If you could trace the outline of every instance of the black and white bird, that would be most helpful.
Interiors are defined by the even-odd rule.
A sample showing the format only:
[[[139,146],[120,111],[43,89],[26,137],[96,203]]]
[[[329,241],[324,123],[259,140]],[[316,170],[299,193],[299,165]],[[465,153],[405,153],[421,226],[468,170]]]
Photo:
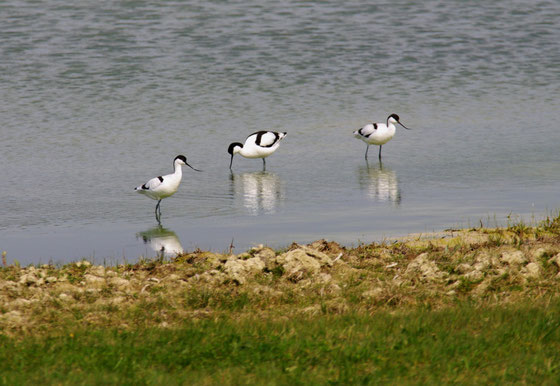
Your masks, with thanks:
[[[398,115],[396,114],[391,114],[387,119],[387,123],[374,123],[368,124],[353,133],[355,137],[364,141],[367,145],[365,156],[366,161],[369,148],[369,145],[379,145],[379,153],[378,157],[381,161],[381,153],[382,145],[386,143],[394,137],[396,129],[395,123],[397,123],[406,129],[411,130],[402,124]]]
[[[182,177],[182,165],[186,165],[196,171],[201,171],[196,169],[187,163],[187,158],[183,155],[179,155],[175,157],[173,164],[174,166],[174,173],[163,176],[159,176],[151,179],[144,184],[135,188],[135,191],[145,195],[154,200],[158,200],[155,211],[158,222],[161,215],[161,211],[160,204],[163,199],[171,196],[178,190]]]
[[[262,158],[263,162],[263,169],[266,168],[265,158],[275,152],[279,146],[281,141],[287,134],[287,132],[259,131],[248,136],[244,144],[237,142],[232,143],[229,145],[228,152],[231,156],[230,167],[231,170],[234,155],[239,153],[242,156],[246,158]]]

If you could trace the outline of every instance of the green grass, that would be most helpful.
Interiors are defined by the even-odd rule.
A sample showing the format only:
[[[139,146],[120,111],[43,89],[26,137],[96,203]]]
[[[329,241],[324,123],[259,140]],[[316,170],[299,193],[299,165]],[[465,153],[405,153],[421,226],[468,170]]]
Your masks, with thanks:
[[[131,331],[112,329],[69,329],[62,335],[27,335],[17,338],[0,337],[0,384],[172,384],[376,384],[463,383],[467,384],[502,383],[557,384],[560,380],[560,301],[556,300],[549,304],[485,307],[462,303],[445,310],[418,309],[403,313],[380,312],[375,314],[324,315],[287,320],[233,319],[186,321],[179,329],[141,328]]]

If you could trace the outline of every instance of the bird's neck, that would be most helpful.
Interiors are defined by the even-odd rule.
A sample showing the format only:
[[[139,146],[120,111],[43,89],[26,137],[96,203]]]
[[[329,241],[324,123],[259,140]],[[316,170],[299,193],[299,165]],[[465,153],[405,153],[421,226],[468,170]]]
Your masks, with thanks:
[[[182,176],[182,165],[180,164],[174,164],[174,175],[181,176]]]

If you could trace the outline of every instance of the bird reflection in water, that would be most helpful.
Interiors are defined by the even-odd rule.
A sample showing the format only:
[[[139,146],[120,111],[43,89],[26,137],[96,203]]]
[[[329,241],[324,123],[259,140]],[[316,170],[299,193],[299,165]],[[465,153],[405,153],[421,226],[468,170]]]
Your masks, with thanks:
[[[241,200],[243,205],[251,215],[258,215],[263,213],[268,214],[275,213],[277,205],[284,199],[284,191],[282,181],[276,174],[264,171],[254,172],[235,174],[231,173],[231,181],[233,196],[236,201]]]
[[[175,256],[184,252],[184,251],[176,233],[159,225],[146,231],[137,233],[137,237],[142,239],[145,244],[149,244],[152,249],[161,257],[168,256]]]
[[[370,166],[367,162],[365,166],[359,167],[358,171],[360,188],[366,192],[368,197],[379,202],[389,202],[398,206],[401,201],[401,194],[396,173],[388,167],[384,167],[381,162],[374,166]]]

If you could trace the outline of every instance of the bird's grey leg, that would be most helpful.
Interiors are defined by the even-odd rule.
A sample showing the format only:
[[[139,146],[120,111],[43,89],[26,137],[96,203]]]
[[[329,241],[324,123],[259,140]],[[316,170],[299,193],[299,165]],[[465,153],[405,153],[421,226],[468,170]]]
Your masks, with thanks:
[[[382,157],[381,156],[382,145],[380,145],[379,150],[379,155],[378,157],[379,159],[380,162]]]
[[[262,158],[263,162],[263,170],[266,170],[266,165],[265,158]]]
[[[365,156],[366,161],[368,159],[367,154],[368,156],[369,144],[367,144]]]
[[[159,215],[161,215],[161,211],[160,204],[162,200],[160,199],[157,204],[155,209],[156,217],[158,216],[158,208],[159,210]]]

